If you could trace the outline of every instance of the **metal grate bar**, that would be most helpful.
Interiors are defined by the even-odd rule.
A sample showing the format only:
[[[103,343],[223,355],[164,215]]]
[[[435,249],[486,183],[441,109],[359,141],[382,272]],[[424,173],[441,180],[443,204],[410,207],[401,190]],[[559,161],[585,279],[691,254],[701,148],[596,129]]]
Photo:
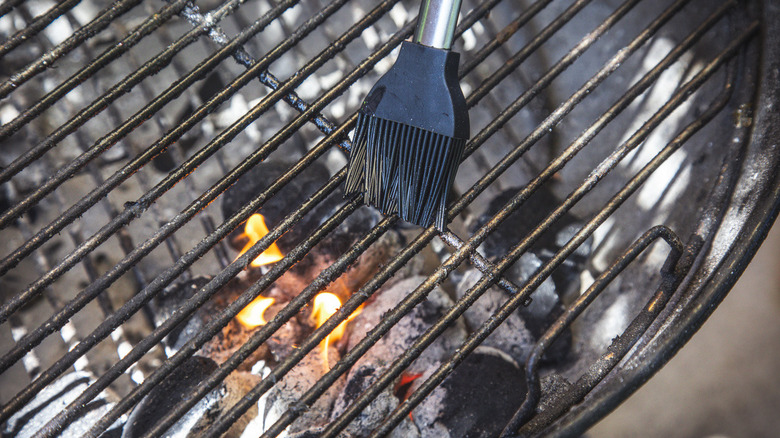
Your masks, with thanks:
[[[0,5],[0,17],[4,16],[14,8],[18,6],[23,2],[26,0],[7,0]]]
[[[251,205],[253,206],[247,206],[246,211],[247,209],[247,215],[251,213],[252,211],[256,210],[257,206]],[[260,331],[262,332],[258,332],[258,335],[262,335],[263,332],[268,333],[272,333],[269,331],[264,331],[267,330],[271,330],[269,329],[265,329],[265,328]],[[389,227],[389,223],[385,222],[384,221],[384,225],[382,224],[378,225],[378,227],[383,227],[381,226]],[[274,322],[272,321],[266,326],[264,327],[273,327]],[[317,290],[313,290],[312,295],[309,295],[309,297],[313,296],[313,294],[317,292]],[[306,295],[306,293],[303,293],[298,296],[301,296]],[[250,343],[254,343],[254,339],[249,342]],[[256,345],[260,345],[259,344],[261,341],[256,344]],[[404,262],[409,260],[407,258]],[[357,252],[355,256],[356,258],[357,254]],[[237,362],[240,363],[240,360]],[[472,104],[474,103],[476,102],[472,102]],[[401,266],[400,264],[397,266]],[[303,303],[305,304],[305,300]],[[351,129],[351,128],[352,127],[348,128]],[[429,236],[432,237],[432,236],[433,235]],[[419,249],[416,250],[419,251]],[[328,283],[323,283],[326,284]],[[301,306],[303,305],[302,303]]]
[[[274,231],[272,231],[270,235],[266,237],[270,237],[274,238],[268,241],[269,243],[265,245],[267,246],[271,242],[273,242],[273,239],[278,238],[278,235],[274,235]],[[186,311],[182,313],[182,318],[186,316],[192,312],[186,312]],[[257,250],[255,256],[264,250],[264,248],[262,249]],[[171,325],[171,327],[167,329],[169,331],[175,325]],[[257,245],[263,244],[262,243],[263,241],[261,240]],[[231,275],[234,275],[239,271],[237,270]],[[244,209],[247,210],[250,212],[252,211],[247,208]],[[236,314],[239,309],[241,308],[239,308],[235,311]],[[335,182],[337,183],[337,185],[340,180]],[[210,292],[213,294],[215,291]],[[241,266],[241,269],[243,269],[243,266]],[[326,195],[327,195],[327,193],[323,194]],[[254,207],[255,209],[258,207]],[[235,227],[234,225],[233,229]],[[252,258],[248,259],[251,260],[251,259]],[[231,277],[228,278],[232,278],[232,276]],[[249,214],[248,212],[247,215]],[[227,281],[226,279],[225,282]],[[317,196],[316,194],[315,196]],[[221,285],[220,286],[221,288]],[[231,317],[232,319],[232,316]],[[170,323],[170,320],[169,321]],[[213,333],[212,334],[213,336]]]
[[[269,388],[268,382],[277,380],[282,374],[274,374],[278,371],[286,372],[286,368],[291,368],[293,364],[288,366],[289,362],[300,360],[300,358],[326,336],[328,332],[355,310],[375,289],[375,285],[384,281],[389,275],[380,281],[373,281],[380,279],[395,266],[396,268],[406,262],[411,257],[412,253],[420,250],[422,246],[408,252],[404,251],[398,255],[399,265],[389,265],[378,274],[373,280],[368,283],[357,293],[350,298],[332,318],[321,327],[314,332],[306,343],[301,345],[291,356],[271,372],[273,373],[256,387],[229,412],[214,424],[212,431],[208,433],[218,433],[225,430],[227,425],[237,418]],[[342,373],[352,364],[347,362],[340,366],[341,362],[312,388],[312,392],[319,390],[323,391]],[[412,248],[421,241],[424,241],[423,245],[433,237],[433,231],[431,228],[417,238],[407,249]],[[366,350],[355,352],[354,356],[351,354],[342,358],[342,362],[346,362],[350,356],[355,359]],[[376,337],[372,337],[374,342],[383,334],[379,332],[375,332]],[[306,403],[312,401],[306,399],[304,395],[301,402]],[[278,432],[279,430],[269,430],[269,434]],[[288,412],[284,416],[290,416],[296,414]],[[451,210],[452,211],[460,204],[456,204]],[[432,281],[431,287],[436,282]],[[377,227],[382,226],[381,222]],[[409,254],[409,258],[404,257]],[[482,141],[486,140],[483,136]],[[480,138],[478,135],[475,139]],[[329,324],[332,320],[333,324]],[[371,346],[369,344],[366,349]]]
[[[639,145],[656,126],[699,86],[705,82],[736,50],[748,38],[743,35],[736,43],[710,64],[685,86],[625,143],[602,164],[594,174],[528,236],[507,254],[497,266],[499,274],[513,264],[541,234],[544,230],[577,202],[632,149]],[[483,293],[495,280],[484,276],[450,312],[431,328],[430,334],[422,337],[378,379],[354,401],[346,411],[324,431],[323,436],[332,436],[348,424],[393,378],[397,377],[446,326],[455,319]],[[541,268],[540,272],[529,279],[521,294],[513,296],[508,303],[513,303],[510,311],[490,321],[490,326],[494,329],[513,311],[558,267],[623,201],[624,197],[619,202],[607,206],[601,213],[578,232],[572,240]],[[471,237],[467,243],[479,242],[479,236],[488,232],[520,205],[524,199],[543,181],[541,174],[519,192],[504,208]],[[427,281],[404,300],[383,322],[393,320],[398,312],[398,320],[423,298],[435,283]],[[459,362],[467,353],[464,347],[475,348],[490,332],[480,330],[470,337],[468,342],[454,358]],[[450,259],[459,264],[464,257],[458,251]],[[442,366],[437,373],[442,380],[449,372],[442,371],[449,363]],[[573,148],[569,147],[563,154],[571,153]],[[559,157],[548,169],[557,162],[561,162],[563,157]],[[477,334],[485,334],[477,341]]]
[[[143,0],[123,0],[112,4],[99,15],[89,23],[78,29],[67,39],[35,61],[16,73],[0,84],[0,99],[7,97],[10,93],[28,80],[43,71],[58,59],[65,55],[108,26],[111,22],[139,4]]]
[[[55,317],[51,318],[49,322],[40,327],[29,336],[29,342],[24,343],[23,345],[17,344],[12,351],[3,358],[0,362],[0,369],[6,368],[19,359],[24,353],[25,349],[40,342],[48,334],[51,327],[55,327],[68,319],[73,314],[85,305],[96,295],[106,288],[108,284],[118,277],[118,269],[122,263],[121,261],[117,266],[101,279],[111,278],[111,280],[97,283],[93,283],[79,295],[75,301],[70,303],[63,312],[58,313]],[[262,148],[254,154],[255,158],[244,161],[241,166],[222,179],[223,183],[218,185],[219,189],[209,190],[199,199],[207,199],[204,201],[196,201],[191,208],[187,210],[191,212],[190,217],[199,211],[226,188],[231,184],[237,180],[240,175],[244,173],[250,168],[266,154],[268,148]],[[211,143],[219,145],[219,142],[227,142],[229,139],[228,135],[235,135],[244,127],[239,125],[246,122],[239,121],[230,129],[225,132]],[[6,415],[10,415],[12,409],[14,410],[21,406],[21,397],[17,403],[16,399],[8,404],[0,413],[0,418]],[[153,295],[151,294],[145,294],[142,292],[125,305],[134,304],[141,305]],[[134,255],[143,256],[152,250],[147,243],[141,245],[134,250]],[[350,35],[358,33],[356,29],[377,18],[371,13],[353,28]],[[197,154],[192,158],[174,174],[189,172],[185,169],[189,168],[188,164],[199,158]],[[126,313],[121,310],[113,316],[120,316],[116,319],[118,325],[126,318]],[[162,227],[156,235],[164,236],[173,231],[170,228]],[[94,337],[88,337],[79,345],[80,349],[84,345],[84,351],[92,346],[88,347],[89,341]],[[71,353],[76,353],[78,350],[73,350],[61,359],[61,363],[67,363]],[[46,373],[42,374],[48,379],[53,379],[63,371],[61,369],[60,372],[53,375]],[[134,265],[138,259],[130,263],[126,263],[124,269],[120,272],[125,272],[129,267]],[[165,182],[173,178],[169,178],[160,183],[157,187],[165,187],[167,183]],[[181,226],[187,218],[178,220],[178,226]],[[284,87],[274,94],[277,96],[284,92]],[[43,380],[36,384],[41,387],[44,385]],[[255,117],[259,115],[249,114],[244,120],[252,116]],[[126,215],[129,209],[126,208],[122,215]],[[28,391],[30,397],[35,391]],[[143,199],[138,202],[144,202],[151,203],[151,200],[145,202]],[[140,297],[146,297],[144,301],[140,301]],[[11,407],[12,404],[18,404],[16,408]],[[108,320],[100,327],[105,327]],[[150,287],[156,283],[154,281]],[[124,259],[126,262],[129,258]],[[209,200],[208,196],[212,197]],[[38,284],[42,283],[39,280]],[[109,328],[108,333],[111,333]],[[83,251],[86,253],[90,251]],[[136,307],[133,311],[138,309]],[[319,19],[323,18],[318,16]],[[139,300],[134,299],[139,298]]]
[[[231,95],[250,80],[254,70],[239,77],[229,88],[218,94],[192,114],[189,118],[152,145],[142,154],[136,157],[92,191],[24,244],[0,262],[0,275],[8,271],[29,254],[31,250],[38,247],[80,216],[122,182],[128,178],[149,161],[158,153],[166,148]],[[13,311],[36,294],[41,284],[50,283],[77,262],[83,254],[91,251],[122,226],[127,224],[144,210],[138,205],[149,205],[177,182],[192,171],[200,163],[192,164],[195,160],[191,160],[168,177],[134,205],[127,206],[122,213],[108,224],[98,233],[61,262],[47,276],[43,277],[18,296],[20,302],[13,301],[0,308],[0,323],[4,320],[7,313]],[[124,124],[90,148],[91,152],[109,147],[144,121],[163,105],[176,97],[201,75],[206,75],[208,65],[203,63],[184,80],[171,86],[153,102],[131,118]],[[202,161],[223,144],[213,142],[196,155]],[[265,16],[263,22],[271,22],[271,16]],[[230,54],[226,50],[218,52],[224,56]],[[85,165],[87,160],[83,160],[77,167]],[[255,65],[260,69],[265,63],[259,63]]]
[[[45,13],[37,17],[23,29],[19,31],[0,45],[0,58],[32,37],[36,35],[53,21],[78,4],[82,0],[65,0],[53,7]]]
[[[228,0],[217,7],[223,15],[201,14],[197,6],[185,0],[168,0],[167,18],[150,17],[122,41],[131,39],[134,45],[153,32],[165,32],[164,24],[177,12],[194,26],[139,68],[128,49],[109,48],[98,59],[87,64],[39,101],[20,111],[11,123],[0,126],[0,140],[6,139],[53,106],[71,90],[92,78],[99,90],[98,72],[121,55],[130,56],[129,69],[134,71],[0,171],[0,184],[22,178],[16,175],[50,151],[43,163],[69,150],[71,144],[63,141],[71,134],[84,152],[0,215],[0,229],[16,223],[21,227],[32,209],[49,203],[59,205],[74,176],[80,176],[83,168],[95,179],[96,187],[32,235],[21,230],[24,243],[0,260],[0,277],[30,257],[42,257],[46,242],[56,244],[55,236],[67,230],[76,248],[34,277],[36,279],[0,307],[0,324],[9,321],[16,344],[0,358],[0,373],[22,360],[33,381],[0,408],[0,424],[7,420],[74,365],[85,361],[88,353],[108,337],[123,332],[124,324],[140,310],[150,312],[146,304],[176,279],[190,278],[202,265],[196,261],[213,249],[217,274],[150,333],[112,359],[106,372],[101,369],[91,384],[36,433],[47,438],[58,434],[88,411],[91,401],[123,380],[142,360],[159,359],[159,350],[152,350],[182,322],[192,317],[255,258],[298,223],[344,182],[344,168],[232,263],[223,246],[226,237],[312,163],[341,158],[336,150],[350,152],[350,139],[346,136],[355,127],[356,114],[334,124],[325,111],[332,102],[342,105],[345,91],[375,68],[400,42],[409,36],[414,23],[409,23],[372,50],[349,73],[339,71],[338,81],[329,89],[318,80],[317,98],[300,98],[298,87],[320,69],[336,62],[354,65],[345,48],[368,28],[383,30],[381,20],[401,0],[384,0],[340,36],[331,36],[328,19],[351,0],[334,0],[325,6],[297,9],[297,22],[312,14],[292,35],[256,60],[243,47],[274,21],[283,22],[282,15],[299,0],[268,1],[271,10],[253,22],[234,16],[224,27],[236,26],[240,34],[230,40],[217,23],[242,5],[247,0]],[[483,166],[487,171],[448,207],[447,220],[463,214],[477,198],[481,203],[493,193],[490,190],[505,190],[506,179],[517,177],[508,171],[518,160],[528,161],[531,181],[513,193],[513,198],[465,240],[451,231],[440,233],[432,227],[418,231],[410,243],[378,268],[378,271],[323,324],[298,343],[292,353],[232,406],[225,406],[203,435],[213,437],[224,433],[343,322],[437,237],[451,247],[426,279],[349,351],[286,412],[262,436],[278,436],[303,413],[297,406],[310,406],[353,366],[379,340],[468,258],[482,274],[479,281],[400,356],[334,421],[329,424],[321,436],[336,436],[489,288],[497,284],[510,295],[501,308],[468,336],[468,339],[417,390],[389,414],[372,436],[388,434],[520,305],[529,303],[531,294],[620,208],[666,160],[731,104],[731,93],[736,83],[736,64],[729,63],[759,31],[757,22],[733,29],[720,52],[694,65],[683,58],[740,3],[728,0],[684,38],[675,38],[675,46],[654,66],[642,65],[642,75],[565,148],[554,147],[542,166],[526,154],[640,49],[658,39],[659,30],[675,17],[691,0],[675,0],[635,37],[632,34],[620,36],[634,39],[615,52],[613,57],[592,67],[599,70],[556,108],[539,110],[548,115],[533,128],[507,132],[504,128],[514,117],[527,114],[530,103],[554,91],[546,89],[642,0],[625,0],[600,24],[530,82],[517,69],[532,56],[545,56],[537,51],[590,3],[591,0],[575,0],[558,17],[544,17],[548,24],[532,37],[511,38],[552,1],[541,0],[518,12],[518,16],[498,32],[491,23],[482,23],[485,32],[476,31],[479,42],[488,39],[478,51],[470,51],[458,74],[471,90],[466,101],[470,108],[480,103],[477,114],[488,119],[485,126],[468,142],[463,160],[479,150],[469,165]],[[554,423],[607,376],[632,349],[667,304],[701,247],[686,247],[683,262],[681,240],[666,226],[654,227],[634,242],[540,340],[525,370],[530,392],[504,433],[530,435]],[[635,302],[640,314],[568,392],[553,397],[557,407],[537,415],[539,381],[536,367],[542,353],[561,329],[567,327],[615,278],[660,237],[673,248],[662,270],[662,284],[649,303]],[[621,114],[635,105],[673,64],[688,62],[678,87],[642,126],[614,149],[582,181],[574,181],[566,200],[556,202],[554,210],[500,260],[485,260],[476,250],[512,214]],[[694,95],[713,92],[713,74],[725,72],[726,84],[701,115],[698,112],[669,134],[678,133],[556,252],[545,249],[543,265],[519,286],[502,274],[618,166],[636,169],[638,162],[625,160]],[[197,335],[150,373],[136,380],[139,384],[110,408],[85,436],[98,437],[224,329],[243,308],[267,289],[363,204],[353,197],[312,233],[306,230],[304,239],[260,277],[233,302],[211,315]],[[397,223],[397,216],[386,217],[321,272],[270,321],[250,334],[247,340],[143,435],[148,438],[160,436],[234,371],[284,324],[297,315],[318,294],[345,272],[372,245]],[[275,156],[282,143],[296,143],[286,151],[302,157],[251,201],[215,225],[208,206],[241,177],[263,160]],[[99,325],[52,364],[33,364],[38,345],[95,300],[107,314]],[[261,90],[257,103],[203,145],[186,151],[183,144],[173,145],[202,122],[203,132],[211,134],[211,121],[205,118],[255,78],[271,90]],[[54,48],[51,61],[29,63],[12,78],[22,79],[6,90],[0,82],[0,96],[11,94],[21,84],[105,28],[111,21],[133,8],[140,0],[129,0],[101,11],[98,16]],[[18,312],[38,297],[48,298],[48,289],[54,284],[72,281],[65,273],[81,262],[87,271],[89,282],[70,302],[58,302],[53,315],[32,331],[21,325]],[[118,309],[104,306],[105,291],[129,270],[137,273],[146,265],[141,262],[164,242],[169,247],[173,262]],[[196,83],[222,68],[235,73],[235,66],[221,64],[230,55],[246,69],[209,98],[191,97],[181,122],[170,128],[162,117],[164,106],[193,91]],[[226,147],[265,113],[278,109],[281,126],[255,149],[244,148],[243,144]],[[101,276],[91,269],[92,252],[116,235],[125,253],[122,259]],[[115,106],[120,96],[138,85],[150,102],[125,121]],[[197,215],[205,230],[205,236],[187,251],[178,250],[172,239]],[[181,189],[196,197],[167,222],[153,209]],[[108,107],[111,125],[108,133],[92,144],[80,128]],[[174,81],[156,97],[143,79],[173,63]],[[108,210],[109,219],[87,238],[81,235],[81,225],[92,226],[91,217],[79,218],[99,202]],[[463,17],[457,36],[486,16],[500,0],[485,1]],[[204,41],[207,53],[191,71],[178,56],[191,42]],[[104,181],[95,164],[114,164],[114,159],[101,154],[124,140],[120,152],[127,150],[117,170]],[[309,60],[299,44],[317,28],[330,44]],[[156,184],[149,184],[152,166],[145,166],[160,153],[169,152],[176,167],[166,175],[153,174]],[[140,149],[129,133],[154,116],[154,139]],[[282,82],[267,70],[278,59],[280,65],[292,57],[302,66]],[[127,247],[130,225],[145,226],[147,219],[157,223],[140,245]],[[142,193],[118,212],[106,196],[121,196],[124,182]],[[202,167],[207,174],[217,162],[216,172],[200,194],[190,174]],[[519,97],[513,100],[492,91],[505,82],[520,82]],[[494,71],[470,73],[496,51],[501,60]],[[496,158],[490,139],[509,152]],[[521,38],[527,44],[516,52],[507,47]],[[248,157],[237,159],[228,155],[234,146]],[[0,6],[10,11],[20,0]],[[165,39],[148,42],[166,47]],[[332,106],[333,114],[342,114],[340,107]],[[307,125],[310,121],[325,137]],[[321,138],[312,149],[313,137]],[[66,113],[74,113],[64,102]]]
[[[148,19],[120,42],[103,52],[100,56],[49,93],[10,122],[0,126],[0,139],[5,139],[18,130],[27,123],[35,118],[74,88],[82,83],[101,69],[126,52],[141,40],[178,13],[187,0],[178,0],[176,3],[166,6]],[[27,159],[25,164],[14,164],[20,160],[15,161],[0,173],[0,183],[5,181],[54,145],[46,147],[40,145],[33,149],[38,155],[31,160]]]
[[[115,100],[128,92],[141,81],[169,64],[173,57],[187,46],[198,40],[207,29],[206,25],[202,27],[193,29],[139,69],[135,71],[113,87],[101,97],[95,100],[88,106],[51,134],[35,148],[27,153],[23,159],[17,159],[11,165],[15,168],[55,146],[59,142],[104,109]],[[106,150],[102,148],[92,148],[60,170],[40,187],[21,202],[0,216],[0,227],[6,226],[16,217],[55,189],[72,176],[88,162]],[[233,10],[244,0],[234,0],[220,8],[219,14],[215,14],[214,20],[220,19]],[[107,144],[106,149],[114,144]]]

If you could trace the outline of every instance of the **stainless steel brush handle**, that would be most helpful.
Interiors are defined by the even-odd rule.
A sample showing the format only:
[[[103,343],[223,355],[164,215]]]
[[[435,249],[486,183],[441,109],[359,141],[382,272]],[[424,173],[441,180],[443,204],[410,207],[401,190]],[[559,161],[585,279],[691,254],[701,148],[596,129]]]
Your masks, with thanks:
[[[436,48],[449,50],[451,47],[461,5],[461,0],[424,0],[421,6],[413,42]]]

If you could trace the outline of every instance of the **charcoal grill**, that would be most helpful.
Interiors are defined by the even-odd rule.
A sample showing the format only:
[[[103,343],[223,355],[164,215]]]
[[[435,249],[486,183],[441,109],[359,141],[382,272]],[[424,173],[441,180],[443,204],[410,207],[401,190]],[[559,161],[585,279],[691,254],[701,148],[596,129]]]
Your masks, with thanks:
[[[224,435],[338,325],[414,265],[427,277],[272,423],[252,435],[279,436],[437,286],[458,299],[405,352],[396,357],[346,409],[310,433],[335,437],[388,387],[489,289],[505,297],[492,318],[468,327],[468,338],[414,384],[413,390],[367,434],[391,435],[506,319],[536,301],[543,282],[569,268],[570,292],[558,290],[565,305],[543,328],[523,365],[523,402],[510,407],[512,416],[497,428],[506,436],[571,435],[583,432],[631,394],[680,349],[724,297],[758,248],[777,214],[779,195],[776,98],[778,87],[778,5],[770,1],[483,1],[464,2],[455,45],[463,60],[460,73],[471,112],[473,138],[469,141],[450,204],[447,232],[409,227],[393,216],[380,218],[239,347],[148,426],[143,436],[161,436],[221,384],[276,333],[388,233],[402,234],[407,241],[349,296],[337,312],[298,344],[197,433],[204,436]],[[360,99],[391,63],[400,42],[411,36],[418,4],[408,1],[316,0],[80,1],[6,0],[0,7],[1,61],[0,112],[3,253],[0,268],[3,283],[0,422],[48,437],[79,429],[80,436],[119,436],[132,410],[229,324],[240,311],[303,260],[350,217],[366,209],[357,198],[345,199],[336,209],[318,209],[340,187]],[[271,231],[238,258],[228,244],[250,215],[274,200],[316,162],[330,170],[329,178],[268,227]],[[261,269],[236,298],[225,304],[176,351],[165,352],[160,341],[195,317],[225,285],[247,276],[248,264],[280,238],[299,235],[278,262]],[[258,165],[288,159],[284,172],[223,218],[223,193]],[[68,402],[43,419],[35,402],[73,369],[94,376]],[[164,320],[155,320],[154,302],[172,286],[207,274]],[[542,262],[524,279],[509,274],[514,264],[532,249]],[[571,232],[543,251],[536,246],[560,221],[572,221]],[[545,358],[557,338],[573,337],[566,359],[555,363]],[[515,232],[496,255],[484,247],[501,227]],[[453,292],[469,270],[478,277],[464,291]]]

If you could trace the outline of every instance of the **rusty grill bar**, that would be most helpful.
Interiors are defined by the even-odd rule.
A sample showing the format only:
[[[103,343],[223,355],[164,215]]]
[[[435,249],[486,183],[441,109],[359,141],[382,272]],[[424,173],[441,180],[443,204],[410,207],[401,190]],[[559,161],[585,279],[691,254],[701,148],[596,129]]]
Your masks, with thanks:
[[[163,339],[248,267],[249,263],[295,226],[343,183],[345,169],[335,170],[329,180],[243,254],[231,262],[225,239],[315,161],[335,160],[348,154],[357,105],[344,96],[375,78],[394,51],[413,32],[414,13],[399,24],[392,11],[415,10],[410,1],[386,0],[378,3],[350,0],[185,2],[108,1],[87,20],[76,17],[81,1],[66,0],[34,16],[31,5],[43,2],[8,0],[0,6],[1,19],[24,21],[24,27],[0,43],[0,60],[38,46],[41,54],[3,72],[0,88],[0,142],[8,151],[0,174],[9,202],[0,215],[0,233],[6,236],[0,274],[7,282],[0,312],[0,322],[15,330],[13,346],[0,352],[0,373],[23,362],[31,380],[2,403],[0,424],[4,423],[68,370],[84,368],[87,355],[102,343],[113,342],[122,353],[96,371],[95,381],[40,429],[39,436],[57,436],[105,390],[125,385],[120,399],[91,428],[85,436],[98,437],[120,419],[361,206],[359,198],[349,199],[237,298],[218,313],[176,353],[151,366],[141,366]],[[755,8],[735,2],[670,1],[637,29],[569,94],[558,101],[549,89],[615,33],[623,21],[649,2],[538,1],[517,7],[506,0],[465,1],[456,39],[463,57],[460,73],[469,107],[479,112],[477,132],[466,146],[463,162],[485,162],[483,173],[461,180],[460,192],[448,209],[449,231],[405,230],[411,240],[330,317],[202,433],[219,437],[339,325],[428,247],[443,243],[441,261],[413,291],[299,398],[300,409],[288,409],[262,436],[278,436],[359,360],[367,351],[436,287],[470,264],[481,272],[480,280],[399,357],[339,416],[319,433],[335,437],[494,284],[506,293],[507,301],[391,413],[372,434],[386,436],[513,312],[532,301],[534,292],[655,175],[668,159],[714,120],[728,120],[728,110],[754,98],[751,80],[760,25]],[[731,163],[744,153],[736,145],[724,159],[702,217],[678,234],[670,226],[656,224],[624,238],[624,246],[610,252],[610,263],[549,327],[524,366],[529,391],[503,434],[536,435],[570,414],[619,363],[644,345],[668,304],[682,302],[674,295],[698,267],[708,247],[699,237],[713,236],[728,207],[738,177]],[[645,263],[659,238],[670,247],[654,281],[625,328],[566,391],[552,398],[555,408],[540,410],[539,360],[553,341],[632,264]],[[652,94],[661,77],[675,67],[684,70],[674,91],[567,191],[540,223],[499,258],[491,261],[478,251],[485,240],[536,192],[557,179],[613,121],[625,124],[638,98]],[[171,408],[144,436],[161,436],[352,264],[400,221],[394,216],[383,218],[296,296],[178,404]],[[520,283],[505,274],[556,222],[579,207],[625,161],[636,161],[649,137],[659,131],[672,132],[668,141],[600,202],[580,228],[526,280]],[[631,79],[626,91],[593,110],[596,115],[571,138],[556,131],[591,95],[614,83],[614,74],[655,41],[684,11],[698,18],[656,63]],[[259,163],[284,153],[303,137],[299,160],[234,215],[217,220],[210,205]],[[462,219],[525,159],[553,136],[567,143],[539,166],[503,207],[469,232]],[[126,328],[130,318],[147,318],[149,302],[175,281],[202,272],[207,262],[215,274],[164,322],[132,340]],[[566,32],[576,35],[566,52],[531,80],[518,72],[553,39]],[[35,353],[58,331],[68,348],[52,361],[41,364]],[[338,79],[305,99],[301,87],[335,63]],[[244,94],[257,97],[218,128],[210,118]],[[686,57],[712,33],[719,35],[717,50],[697,64]],[[195,88],[216,72],[232,78],[206,97],[195,98]],[[79,331],[72,325],[96,301],[103,316],[91,330]],[[269,131],[245,157],[230,156],[258,125]],[[23,314],[44,296],[53,313],[29,327]],[[131,273],[135,292],[117,303],[106,292]],[[21,193],[30,168],[46,165],[52,170],[40,184]],[[45,32],[60,20],[69,20],[75,31],[57,43]],[[86,274],[80,290],[63,293],[60,288],[81,263]],[[98,252],[115,244],[123,251],[118,260],[98,270]],[[526,133],[516,119],[535,104],[543,114]],[[570,28],[583,13],[603,14],[597,26]],[[156,177],[153,166],[166,153],[175,162],[170,171]],[[214,134],[190,150],[183,145],[190,134],[210,131]],[[220,173],[201,185],[198,171],[213,162]],[[179,189],[195,198],[180,210],[170,199]],[[734,128],[734,144],[746,144],[750,123]],[[366,43],[366,32],[393,27],[373,45]],[[87,178],[89,186],[74,200],[67,188]],[[690,110],[690,100],[705,88],[713,95]],[[154,265],[163,251],[170,259],[150,275],[144,263]],[[53,258],[64,230],[70,240],[65,253]],[[284,37],[267,44],[263,37],[278,25]],[[100,93],[74,106],[75,93],[88,94],[91,86]],[[54,206],[61,211],[41,224],[40,210]],[[667,120],[683,110],[696,114],[675,125]],[[491,14],[514,13],[499,30]],[[122,188],[136,180],[142,192],[128,197]],[[198,217],[202,238],[185,237]],[[491,142],[507,142],[498,157],[489,153]],[[151,80],[162,72],[173,78],[162,87]],[[28,281],[22,273],[33,261],[38,273]],[[133,228],[145,216],[157,229]],[[145,101],[142,105],[122,100],[139,92]],[[99,203],[103,209],[98,226],[90,218]],[[77,144],[78,153],[57,152],[70,142]],[[39,97],[25,98],[38,85],[45,91]],[[276,69],[290,72],[283,81],[271,73]],[[351,26],[334,26],[351,15]],[[517,97],[497,96],[518,88]],[[60,63],[69,74],[55,73]],[[327,45],[312,40],[327,36]],[[544,15],[544,27],[533,28]],[[336,102],[346,110],[335,113]]]

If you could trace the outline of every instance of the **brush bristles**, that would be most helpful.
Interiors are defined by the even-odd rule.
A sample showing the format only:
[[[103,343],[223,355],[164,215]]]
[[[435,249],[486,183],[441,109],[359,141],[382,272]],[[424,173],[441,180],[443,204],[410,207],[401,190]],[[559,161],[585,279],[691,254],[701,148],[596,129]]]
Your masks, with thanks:
[[[347,173],[344,190],[346,195],[350,195],[363,192],[363,182],[364,182],[367,142],[366,128],[369,117],[359,112],[354,134],[347,167]]]
[[[365,203],[375,207],[385,214],[398,213],[403,220],[422,226],[428,226],[435,220],[437,228],[443,230],[446,224],[446,199],[462,156],[465,140],[449,137],[405,124],[379,118],[361,113],[358,118],[348,169],[345,190],[347,194],[363,192]]]

